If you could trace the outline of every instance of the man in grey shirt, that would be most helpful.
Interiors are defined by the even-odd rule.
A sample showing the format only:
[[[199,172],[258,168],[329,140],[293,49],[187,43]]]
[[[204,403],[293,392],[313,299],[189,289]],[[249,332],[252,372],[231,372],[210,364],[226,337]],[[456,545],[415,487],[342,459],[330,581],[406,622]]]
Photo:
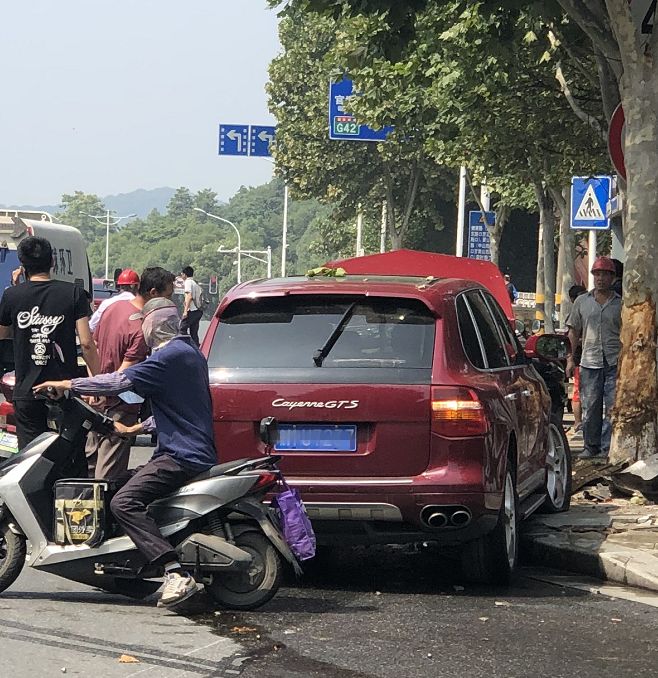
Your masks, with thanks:
[[[567,322],[569,329],[568,334],[572,348],[582,343],[582,355],[580,363],[580,397],[582,406],[584,450],[579,458],[606,458],[609,452],[611,436],[610,412],[614,402],[618,359],[621,348],[620,334],[622,299],[612,288],[616,273],[614,263],[607,257],[599,257],[593,265],[594,289],[576,299]],[[568,356],[567,376],[571,376],[575,367],[573,353]]]

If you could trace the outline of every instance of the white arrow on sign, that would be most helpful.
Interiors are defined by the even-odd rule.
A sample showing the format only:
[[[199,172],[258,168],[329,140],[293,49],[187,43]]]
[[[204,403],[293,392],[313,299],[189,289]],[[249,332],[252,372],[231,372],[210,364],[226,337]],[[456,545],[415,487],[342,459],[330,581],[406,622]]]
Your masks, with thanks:
[[[242,149],[242,135],[238,131],[234,130],[230,130],[226,136],[231,140],[236,142],[237,152],[240,153]]]
[[[263,142],[267,142],[269,146],[270,143],[271,144],[274,139],[273,135],[268,133],[264,130],[262,130],[258,135],[259,140]]]

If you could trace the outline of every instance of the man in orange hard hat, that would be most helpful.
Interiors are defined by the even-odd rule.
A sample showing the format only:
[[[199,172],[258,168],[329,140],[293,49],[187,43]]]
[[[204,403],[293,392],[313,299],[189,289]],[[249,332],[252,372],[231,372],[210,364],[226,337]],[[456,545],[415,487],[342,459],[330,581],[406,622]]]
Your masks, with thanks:
[[[582,347],[582,354],[580,362],[580,398],[582,407],[584,450],[580,457],[605,459],[609,452],[611,436],[610,412],[614,402],[618,359],[621,348],[620,335],[622,299],[612,288],[616,273],[614,262],[609,257],[598,257],[591,270],[594,278],[594,289],[578,297],[575,301],[567,322],[569,330],[568,334],[572,347],[577,347],[580,340]],[[568,356],[567,376],[571,376],[575,368],[573,353]]]
[[[120,273],[116,280],[116,286],[120,293],[114,295],[109,298],[104,300],[93,314],[89,323],[91,331],[95,331],[105,310],[114,303],[124,300],[131,301],[135,297],[140,281],[140,277],[134,270],[127,268]]]

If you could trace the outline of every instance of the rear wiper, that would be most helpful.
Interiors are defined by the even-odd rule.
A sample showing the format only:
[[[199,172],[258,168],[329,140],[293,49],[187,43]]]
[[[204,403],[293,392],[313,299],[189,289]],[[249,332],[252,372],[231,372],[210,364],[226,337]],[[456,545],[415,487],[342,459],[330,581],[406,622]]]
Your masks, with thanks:
[[[317,367],[321,367],[324,360],[335,344],[353,315],[357,302],[355,301],[349,305],[335,328],[324,343],[322,347],[315,352],[313,356],[313,361]]]

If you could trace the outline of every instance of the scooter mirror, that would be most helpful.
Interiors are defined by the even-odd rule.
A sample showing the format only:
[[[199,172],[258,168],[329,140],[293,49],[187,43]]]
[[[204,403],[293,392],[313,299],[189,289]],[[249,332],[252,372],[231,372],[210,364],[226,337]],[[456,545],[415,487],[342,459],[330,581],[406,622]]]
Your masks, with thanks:
[[[270,448],[275,443],[277,428],[277,419],[271,416],[263,418],[260,422],[259,435],[262,442]]]

